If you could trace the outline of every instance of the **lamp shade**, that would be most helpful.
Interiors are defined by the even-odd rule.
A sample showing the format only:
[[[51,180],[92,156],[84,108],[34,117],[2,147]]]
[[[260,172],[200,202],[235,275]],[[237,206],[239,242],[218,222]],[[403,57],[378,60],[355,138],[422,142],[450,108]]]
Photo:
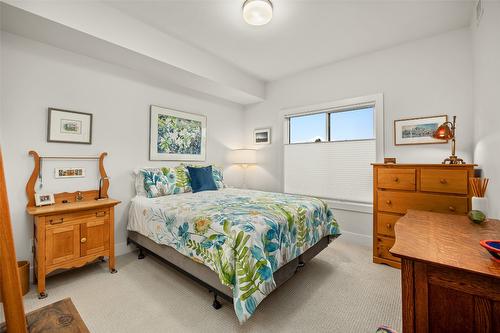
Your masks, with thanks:
[[[233,164],[256,164],[256,150],[250,149],[236,149],[238,150],[233,150],[231,156],[231,160]]]
[[[453,139],[454,135],[453,136],[453,131],[448,124],[449,123],[445,123],[441,125],[440,125],[436,131],[434,133],[433,137],[437,139],[446,140],[448,140]]]

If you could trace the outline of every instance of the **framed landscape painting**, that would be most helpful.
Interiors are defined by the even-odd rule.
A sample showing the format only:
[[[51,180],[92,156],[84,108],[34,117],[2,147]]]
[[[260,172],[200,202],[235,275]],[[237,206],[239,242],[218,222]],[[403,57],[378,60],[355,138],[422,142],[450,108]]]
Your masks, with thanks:
[[[71,143],[91,144],[92,140],[92,115],[93,114],[52,108],[48,108],[48,119],[47,142]]]
[[[438,144],[447,143],[447,140],[442,140],[433,138],[433,135],[439,126],[447,121],[447,116],[445,115],[438,116],[417,118],[403,119],[394,121],[394,142],[396,146],[401,145],[431,144]]]
[[[189,161],[204,161],[206,152],[206,117],[202,115],[193,114],[152,105],[150,111],[150,160],[166,160]]]

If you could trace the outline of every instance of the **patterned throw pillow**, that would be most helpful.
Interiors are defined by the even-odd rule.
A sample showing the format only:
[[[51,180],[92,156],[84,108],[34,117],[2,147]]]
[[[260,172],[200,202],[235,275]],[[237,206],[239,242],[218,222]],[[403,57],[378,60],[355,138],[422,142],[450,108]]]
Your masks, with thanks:
[[[184,165],[180,165],[172,168],[166,167],[161,168],[163,174],[169,179],[173,180],[171,188],[171,194],[177,194],[184,193],[192,191],[190,183],[189,174],[187,169]]]
[[[178,194],[188,192],[192,192],[186,167],[182,165],[170,168],[166,167],[161,168],[160,171],[144,169],[140,171],[143,175],[144,179],[144,188],[148,197],[150,198],[154,198],[167,195]]]
[[[217,189],[225,188],[226,187],[223,180],[223,173],[222,168],[220,168],[214,165],[211,165],[212,167],[212,173]],[[206,167],[210,165],[196,165],[188,164],[189,165],[180,164],[184,166],[197,167],[201,168],[202,167]],[[189,182],[191,183],[191,179],[189,178]],[[189,172],[188,174],[187,172],[188,178],[189,176]]]

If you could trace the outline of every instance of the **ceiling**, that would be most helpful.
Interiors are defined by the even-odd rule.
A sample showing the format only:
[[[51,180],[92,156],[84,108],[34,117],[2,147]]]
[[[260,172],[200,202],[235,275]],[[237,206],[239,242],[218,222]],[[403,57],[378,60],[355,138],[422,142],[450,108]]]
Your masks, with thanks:
[[[228,0],[122,1],[106,1],[107,4],[174,37],[215,55],[264,81],[272,81],[304,70],[389,47],[409,41],[464,27],[469,25],[472,11],[472,1],[426,1],[422,0],[408,1],[387,1],[367,0],[363,1],[309,0],[274,0],[274,18],[268,25],[257,27],[248,25],[242,20],[241,13],[242,0]]]

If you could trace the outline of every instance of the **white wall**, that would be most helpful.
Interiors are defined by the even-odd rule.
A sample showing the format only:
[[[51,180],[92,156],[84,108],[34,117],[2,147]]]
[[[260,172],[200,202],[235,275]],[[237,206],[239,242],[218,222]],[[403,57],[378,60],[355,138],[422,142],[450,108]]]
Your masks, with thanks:
[[[500,111],[499,107],[500,87],[500,2],[483,1],[484,14],[478,27],[475,21],[472,25],[474,58],[474,78],[475,144],[474,160],[482,168],[485,176],[491,178],[487,196],[489,197],[491,217],[500,218],[500,157],[498,153],[500,145]]]
[[[458,154],[468,162],[472,162],[473,141],[472,58],[470,29],[462,29],[430,38],[407,43],[377,52],[324,66],[273,82],[268,85],[267,98],[265,102],[245,108],[245,138],[248,145],[252,144],[252,133],[255,128],[272,127],[272,145],[260,146],[258,155],[259,165],[251,169],[247,177],[247,184],[251,188],[275,191],[281,191],[283,187],[283,120],[279,113],[281,109],[314,104],[380,93],[384,94],[385,157],[397,157],[398,162],[418,162],[439,163],[450,154],[450,146],[445,144],[410,146],[393,146],[393,123],[395,119],[446,114],[458,116],[457,136]],[[340,222],[344,230],[371,234],[371,226],[364,217],[357,216]],[[357,220],[363,220],[363,228],[359,228]]]
[[[26,153],[33,148],[43,154],[92,155],[105,151],[109,153],[105,166],[111,178],[110,196],[123,201],[116,209],[116,240],[118,253],[125,251],[127,213],[130,200],[134,194],[131,170],[142,166],[174,164],[179,163],[153,162],[148,161],[149,123],[149,105],[154,104],[207,115],[208,142],[207,147],[207,162],[225,165],[229,149],[239,148],[242,141],[243,109],[233,104],[218,104],[178,94],[156,87],[153,81],[125,69],[90,58],[78,55],[10,34],[4,33],[2,37],[2,103],[3,113],[0,126],[2,131],[4,156],[17,256],[24,259],[31,258],[32,221],[25,212],[26,199],[25,186],[33,167],[33,159]],[[93,113],[94,120],[92,145],[46,143],[47,110],[48,106]],[[236,185],[240,184],[240,171],[234,167],[228,167],[225,173],[228,183]],[[44,190],[57,192],[59,188],[51,188],[48,183]],[[95,180],[90,180],[91,185],[95,186]],[[54,171],[48,170],[47,175]],[[46,175],[48,182],[51,177]]]

